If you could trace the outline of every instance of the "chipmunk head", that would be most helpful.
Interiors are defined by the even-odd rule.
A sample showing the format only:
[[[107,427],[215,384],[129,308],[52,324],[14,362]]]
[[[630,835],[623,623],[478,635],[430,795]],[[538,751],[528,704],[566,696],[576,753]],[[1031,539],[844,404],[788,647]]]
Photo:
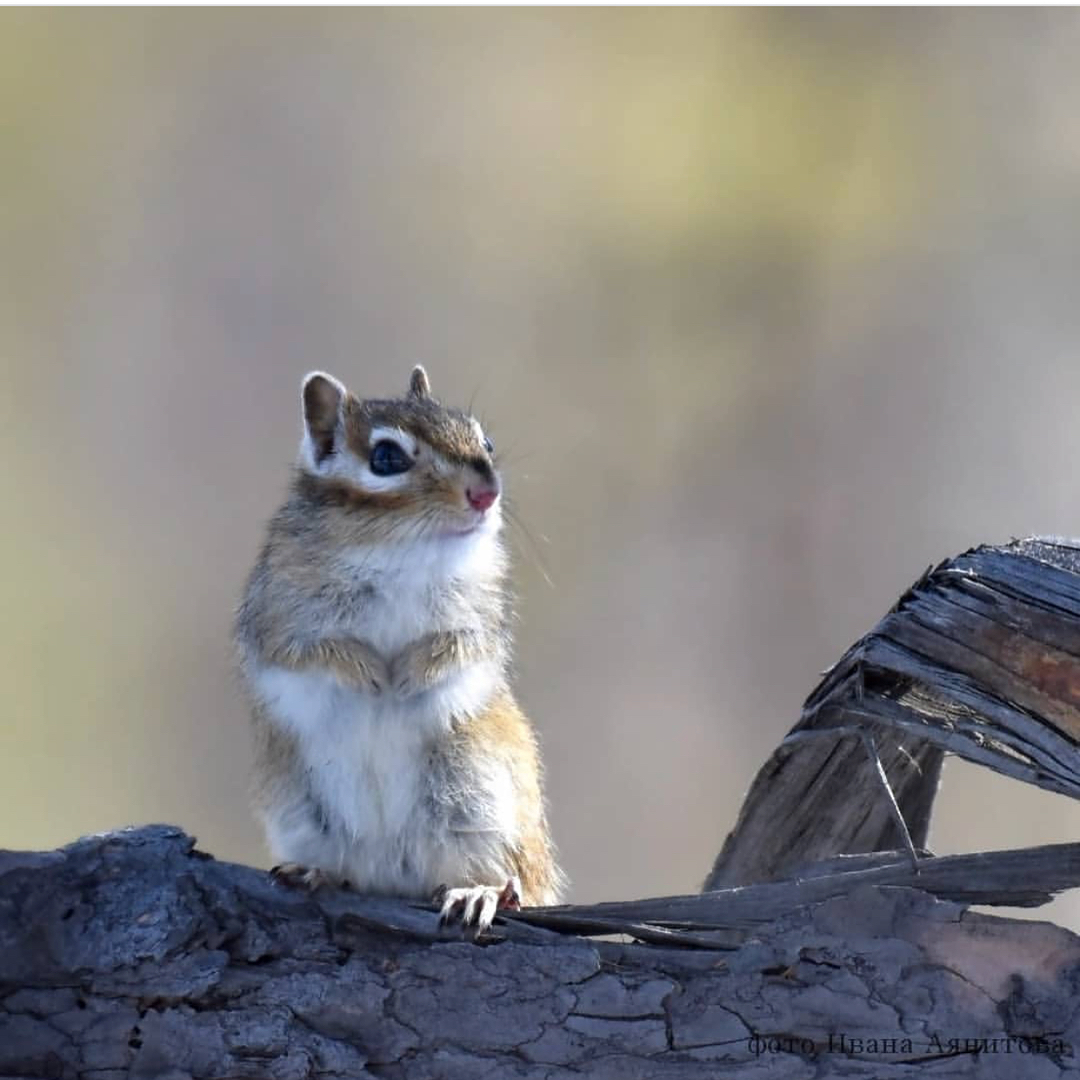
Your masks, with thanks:
[[[354,518],[358,532],[367,540],[408,540],[432,537],[456,538],[499,528],[501,484],[494,460],[494,448],[476,419],[458,410],[445,407],[433,397],[426,372],[419,365],[413,369],[406,394],[402,398],[360,400],[332,375],[313,371],[303,381],[301,397],[304,425],[300,456],[301,476],[312,492]]]

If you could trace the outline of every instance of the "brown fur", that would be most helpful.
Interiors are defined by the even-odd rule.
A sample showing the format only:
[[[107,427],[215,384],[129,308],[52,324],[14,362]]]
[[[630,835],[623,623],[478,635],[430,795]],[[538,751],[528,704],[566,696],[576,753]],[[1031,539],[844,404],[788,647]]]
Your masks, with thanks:
[[[537,742],[531,725],[509,692],[504,692],[493,700],[486,711],[459,726],[455,733],[456,749],[467,758],[493,753],[512,767],[518,802],[518,826],[521,841],[507,855],[521,884],[521,901],[526,907],[556,903],[563,884],[561,875],[556,866],[544,807],[541,762]]]
[[[455,464],[470,464],[476,461],[488,462],[489,456],[477,443],[475,431],[468,416],[460,411],[446,408],[430,396],[399,399],[362,401],[349,394],[344,407],[345,436],[350,450],[362,458],[367,456],[371,429],[382,426],[398,427],[424,442],[448,461]]]
[[[465,492],[477,477],[498,487],[495,462],[471,418],[434,400],[424,369],[415,370],[403,399],[360,401],[332,380],[315,375],[304,384],[304,412],[315,454],[350,454],[365,463],[374,427],[400,428],[424,448],[399,489],[365,491],[346,474],[297,468],[286,501],[270,522],[267,539],[249,579],[235,628],[245,671],[253,676],[263,667],[332,672],[341,683],[367,693],[409,696],[438,685],[460,669],[481,660],[491,662],[499,675],[493,695],[471,715],[451,716],[449,727],[425,749],[432,825],[448,830],[445,851],[468,853],[469,817],[492,772],[512,777],[515,844],[496,860],[520,880],[523,904],[555,903],[562,884],[545,817],[540,760],[534,732],[504,683],[510,648],[503,560],[499,549],[481,573],[439,584],[430,597],[436,629],[383,656],[362,636],[365,629],[389,626],[397,596],[385,586],[387,559],[392,566],[399,549],[404,560],[420,529],[442,529],[468,516]],[[252,710],[256,739],[256,806],[264,817],[287,810],[307,817],[319,829],[335,829],[335,807],[321,804],[297,738],[253,695]],[[356,549],[378,549],[384,569],[367,577],[362,562],[356,570],[344,570],[340,556]],[[481,884],[502,887],[506,882],[483,880],[465,860],[446,884],[459,887]],[[465,821],[461,834],[454,835],[457,820]]]
[[[316,448],[316,458],[321,460],[332,450],[341,399],[341,388],[320,374],[316,374],[305,382],[303,389],[303,403],[305,420]]]
[[[408,395],[414,398],[425,398],[431,396],[431,389],[426,370],[418,364],[413,370],[411,374]]]
[[[427,635],[415,642],[394,659],[390,675],[391,683],[397,692],[407,695],[427,689],[444,679],[454,671],[476,660],[484,659],[488,652],[484,647],[484,636],[474,632],[443,632]]]

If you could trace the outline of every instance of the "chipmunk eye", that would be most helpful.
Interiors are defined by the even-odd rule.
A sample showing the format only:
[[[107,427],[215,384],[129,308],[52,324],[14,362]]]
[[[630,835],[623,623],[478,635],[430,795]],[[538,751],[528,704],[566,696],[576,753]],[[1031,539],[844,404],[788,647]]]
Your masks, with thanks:
[[[485,436],[483,443],[484,449],[489,455],[494,454],[495,448],[491,439]]]
[[[413,466],[413,461],[405,451],[396,443],[390,440],[381,440],[372,448],[370,456],[370,468],[375,475],[384,476],[399,474],[407,471]]]

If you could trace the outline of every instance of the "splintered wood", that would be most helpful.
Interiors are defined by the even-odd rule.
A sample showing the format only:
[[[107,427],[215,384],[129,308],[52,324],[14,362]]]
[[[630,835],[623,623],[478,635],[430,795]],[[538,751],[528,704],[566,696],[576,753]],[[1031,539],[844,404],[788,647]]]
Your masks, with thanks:
[[[914,845],[924,846],[945,751],[1057,793],[1080,798],[1080,547],[1076,542],[1031,538],[1002,547],[983,546],[943,563],[923,576],[872,631],[848,650],[807,699],[800,720],[756,777],[735,826],[708,877],[705,888],[785,877],[801,865],[834,855],[904,848],[906,838],[889,801],[890,788]],[[865,741],[869,734],[889,786],[883,784]]]

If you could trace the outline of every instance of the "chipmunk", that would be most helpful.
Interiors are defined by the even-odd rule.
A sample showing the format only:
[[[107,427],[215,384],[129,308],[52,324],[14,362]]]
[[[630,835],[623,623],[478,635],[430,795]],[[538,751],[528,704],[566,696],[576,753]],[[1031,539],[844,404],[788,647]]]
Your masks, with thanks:
[[[248,580],[235,625],[242,675],[251,700],[256,746],[255,803],[281,878],[293,885],[348,884],[362,891],[441,901],[441,921],[484,931],[498,908],[556,903],[563,886],[545,816],[538,749],[532,727],[512,696],[506,676],[510,653],[505,553],[500,539],[502,486],[491,443],[478,421],[435,400],[423,367],[415,367],[404,398],[361,401],[331,375],[313,371],[302,383],[303,432],[299,460],[286,502],[270,521],[267,539]]]

